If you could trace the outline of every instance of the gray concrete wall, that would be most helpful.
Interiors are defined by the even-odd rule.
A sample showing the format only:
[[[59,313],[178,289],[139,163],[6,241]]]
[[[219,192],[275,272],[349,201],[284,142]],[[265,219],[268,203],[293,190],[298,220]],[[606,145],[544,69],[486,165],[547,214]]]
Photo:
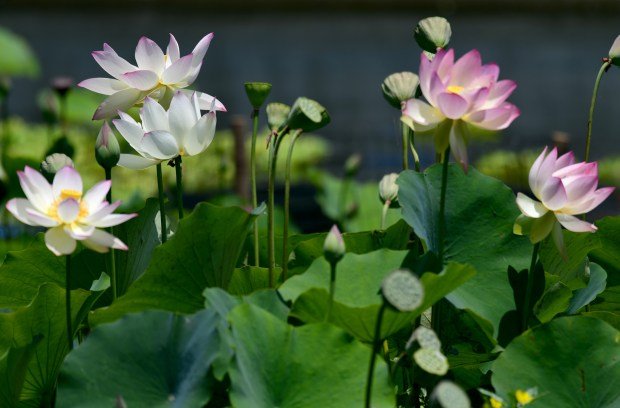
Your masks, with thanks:
[[[429,14],[412,11],[341,12],[267,13],[210,12],[207,8],[179,10],[149,10],[145,3],[143,8],[89,9],[82,11],[0,8],[0,25],[8,27],[29,40],[43,65],[43,77],[38,81],[19,81],[19,93],[12,101],[14,111],[25,116],[38,117],[32,101],[37,91],[54,75],[69,75],[79,79],[102,75],[102,71],[90,56],[90,52],[108,41],[121,55],[132,58],[135,45],[140,35],[146,35],[165,46],[168,32],[174,33],[184,52],[189,52],[200,36],[212,31],[216,33],[198,81],[198,88],[218,96],[233,114],[249,112],[242,82],[254,80],[268,81],[274,84],[271,100],[290,102],[298,95],[304,95],[322,102],[331,113],[334,122],[321,133],[333,142],[335,150],[330,162],[335,166],[352,151],[364,153],[366,176],[399,169],[398,113],[383,100],[379,86],[385,76],[399,70],[418,70],[419,50],[412,37],[412,28],[419,19]],[[519,86],[511,100],[521,108],[523,114],[503,136],[499,145],[511,148],[542,145],[547,142],[552,131],[561,130],[571,134],[576,148],[581,148],[592,85],[601,60],[620,29],[620,17],[615,11],[605,14],[565,12],[539,14],[524,12],[513,14],[497,10],[488,14],[460,13],[449,17],[454,33],[452,45],[459,55],[473,48],[479,49],[487,62],[495,61],[501,66],[501,77],[517,80]],[[620,153],[620,70],[613,68],[605,77],[601,89],[594,133],[593,158]],[[221,125],[226,126],[225,115],[221,115]]]

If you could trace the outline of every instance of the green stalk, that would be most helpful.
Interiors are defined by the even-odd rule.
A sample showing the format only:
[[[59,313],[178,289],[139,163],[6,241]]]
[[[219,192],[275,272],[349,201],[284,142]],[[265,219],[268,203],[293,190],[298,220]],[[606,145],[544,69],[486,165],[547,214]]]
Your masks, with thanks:
[[[184,215],[183,204],[183,193],[182,170],[182,155],[178,155],[175,161],[176,178],[177,194],[177,200],[178,212],[179,220],[183,219]]]
[[[402,130],[402,162],[403,170],[408,170],[409,166],[408,161],[409,137],[409,130],[408,126],[403,123],[401,124]]]
[[[375,326],[375,331],[373,341],[373,345],[367,378],[365,398],[365,408],[371,408],[371,399],[373,378],[376,355],[380,350],[381,344],[380,334],[381,332],[381,326],[383,318],[384,313],[387,306],[384,300],[378,312],[377,318]]]
[[[284,206],[283,244],[283,249],[281,266],[282,268],[282,280],[286,280],[287,276],[288,250],[288,232],[290,216],[290,195],[291,173],[292,156],[295,143],[302,132],[301,130],[297,130],[292,133],[286,160],[285,177]]]
[[[109,270],[110,279],[113,301],[117,300],[118,294],[118,287],[116,271],[115,256],[115,250],[112,248],[110,248],[109,252],[110,272]],[[106,180],[112,180],[112,169],[107,167],[105,169],[104,167]],[[107,194],[107,201],[112,204],[112,189],[111,187]],[[108,232],[113,235],[113,227],[109,227]]]
[[[334,299],[335,295],[336,275],[336,270],[337,262],[330,262],[330,280],[329,297],[329,301],[325,319],[325,322],[329,322],[333,308]]]
[[[251,150],[250,165],[251,169],[250,178],[252,193],[252,204],[253,208],[257,208],[257,196],[256,173],[256,143],[258,131],[259,119],[259,109],[254,109],[252,113],[253,127],[251,146]],[[259,267],[260,262],[259,257],[260,257],[259,248],[259,241],[258,220],[254,220],[254,227],[253,235],[254,241],[254,252],[255,266]]]
[[[268,258],[269,287],[273,289],[275,282],[275,222],[274,211],[275,189],[275,182],[277,158],[277,151],[282,138],[288,129],[284,129],[281,133],[274,133],[271,137],[271,141],[269,146],[268,177]]]
[[[540,243],[536,243],[533,249],[531,262],[527,277],[527,283],[525,297],[523,306],[522,323],[522,331],[527,330],[527,325],[529,318],[529,312],[534,280],[534,270],[536,265]]]
[[[343,180],[340,192],[339,203],[339,218],[340,226],[344,231],[345,222],[347,219],[347,210],[346,205],[349,189],[351,182],[351,178],[349,175],[345,175],[345,177]]]
[[[413,130],[409,129],[409,133],[410,137],[409,138],[410,146],[414,160],[414,167],[417,172],[420,172],[421,169],[419,157],[417,153],[417,151],[415,147],[415,133]]]
[[[165,208],[164,191],[163,180],[162,167],[161,163],[156,164],[157,174],[158,191],[160,212],[161,234],[161,238],[163,244],[167,241],[167,234],[166,219]]]
[[[71,294],[70,290],[71,274],[71,254],[65,256],[66,262],[66,289],[65,293],[66,311],[67,337],[68,342],[69,350],[73,350],[73,333],[72,326],[71,303]]]
[[[608,70],[611,65],[611,59],[604,59],[603,63],[597,75],[595,82],[589,111],[589,115],[588,119],[586,140],[585,155],[584,160],[587,162],[589,158],[591,141],[592,129],[594,113],[595,106],[600,82],[604,73]]]
[[[386,201],[383,206],[382,210],[381,225],[381,230],[384,230],[385,228],[387,214],[391,203],[390,200],[386,200]]]
[[[67,98],[66,94],[64,94],[60,96],[60,98],[59,117],[62,134],[63,136],[67,137],[68,130],[67,121]]]

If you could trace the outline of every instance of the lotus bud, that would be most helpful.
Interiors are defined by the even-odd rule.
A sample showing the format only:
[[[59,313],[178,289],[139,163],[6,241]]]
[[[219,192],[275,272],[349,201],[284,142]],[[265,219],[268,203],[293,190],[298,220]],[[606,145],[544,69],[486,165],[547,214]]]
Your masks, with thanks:
[[[342,236],[337,226],[335,224],[331,229],[326,238],[324,244],[324,255],[327,261],[334,264],[340,261],[344,255],[346,251],[345,244]]]
[[[244,84],[246,93],[250,102],[255,110],[259,110],[270,93],[272,86],[270,83],[262,82],[249,82]]]
[[[379,184],[379,194],[380,198],[383,203],[389,203],[388,205],[391,207],[398,207],[398,192],[399,188],[396,182],[399,175],[396,173],[392,173],[384,176],[381,180]]]
[[[319,129],[327,125],[330,121],[330,117],[326,109],[316,101],[304,97],[300,97],[295,102],[292,107],[286,122],[287,126],[292,129],[300,129],[304,132],[308,133]]]
[[[116,138],[111,128],[105,120],[96,141],[95,152],[95,157],[100,166],[106,169],[110,169],[118,163],[120,156],[120,147]]]
[[[48,181],[52,182],[55,175],[58,171],[67,166],[74,167],[74,164],[71,158],[61,153],[55,153],[46,157],[40,166],[41,171]]]
[[[620,34],[615,40],[611,47],[609,51],[609,57],[613,65],[620,66]]]
[[[57,77],[52,80],[52,87],[57,94],[62,98],[65,97],[73,85],[73,79],[69,77],[61,76],[63,77]]]
[[[288,105],[281,103],[271,103],[266,106],[266,110],[269,127],[274,131],[278,130],[286,121],[291,109]]]
[[[445,48],[449,43],[452,33],[450,24],[444,17],[429,17],[420,21],[414,30],[414,38],[421,48],[426,51],[435,54],[438,48]]]
[[[384,98],[394,107],[400,110],[403,102],[415,97],[419,83],[419,79],[417,75],[411,72],[401,72],[392,74],[385,79],[381,85]]]
[[[356,176],[359,170],[362,161],[362,157],[359,153],[355,153],[347,158],[345,165],[345,174],[347,178],[352,178]]]

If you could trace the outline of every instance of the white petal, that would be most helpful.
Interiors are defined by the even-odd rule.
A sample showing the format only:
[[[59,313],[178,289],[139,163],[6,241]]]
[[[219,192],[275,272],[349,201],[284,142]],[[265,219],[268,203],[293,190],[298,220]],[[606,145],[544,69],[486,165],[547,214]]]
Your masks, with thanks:
[[[192,51],[193,57],[192,67],[196,67],[201,64],[208,49],[211,41],[213,39],[214,33],[210,33],[201,39]]]
[[[57,210],[58,216],[62,222],[69,224],[76,220],[80,210],[79,204],[77,200],[71,198],[62,201],[58,205]]]
[[[92,53],[93,57],[100,66],[113,77],[120,80],[123,74],[139,69],[119,56],[113,49],[106,44],[104,44],[104,51],[96,51]]]
[[[543,204],[537,201],[533,200],[529,197],[519,192],[517,195],[516,202],[519,208],[523,214],[531,218],[539,218],[546,214],[548,210]]]
[[[137,170],[141,170],[157,164],[163,160],[151,159],[140,156],[128,154],[121,154],[119,160],[118,165],[127,168]]]
[[[205,93],[195,92],[198,98],[199,104],[201,110],[210,110],[213,105],[214,98],[215,100],[215,110],[220,111],[226,112],[227,111],[224,105],[220,101],[209,95]],[[187,94],[191,94],[192,91],[184,90],[180,91]]]
[[[95,211],[89,214],[84,220],[85,223],[90,224],[93,222],[97,221],[114,212],[120,205],[121,201],[120,200],[110,204],[107,201]]]
[[[145,100],[143,107],[140,112],[143,127],[146,133],[157,130],[164,131],[169,131],[168,114],[162,106],[158,102],[148,96]]]
[[[102,203],[105,199],[107,194],[111,187],[111,180],[105,180],[96,184],[89,190],[85,193],[82,199],[82,203],[84,203],[89,212],[92,212],[100,207]]]
[[[91,225],[87,225],[75,223],[70,225],[65,225],[64,228],[65,232],[74,239],[79,240],[83,240],[88,238],[92,235],[95,230],[95,227]]]
[[[59,200],[65,198],[68,194],[77,196],[77,198],[81,197],[83,190],[83,183],[80,174],[73,167],[67,166],[56,173],[53,182],[52,188],[55,199]]]
[[[28,225],[34,226],[38,226],[40,225],[37,220],[29,216],[28,210],[37,211],[28,200],[23,198],[15,198],[8,201],[6,205],[7,210],[21,222]]]
[[[444,115],[437,109],[422,101],[415,99],[409,99],[404,105],[402,113],[410,117],[414,122],[427,128],[432,128],[445,119]]]
[[[89,90],[93,92],[105,95],[111,95],[117,92],[129,88],[124,82],[114,79],[106,78],[92,78],[83,81],[78,84],[78,86]]]
[[[29,219],[31,220],[37,225],[49,228],[54,227],[59,225],[59,222],[44,214],[40,212],[33,208],[26,208],[25,210]]]
[[[175,157],[179,155],[179,147],[174,137],[170,133],[163,131],[155,131],[144,134],[141,144],[143,151],[155,159],[166,160]]]
[[[98,120],[115,117],[119,111],[127,111],[137,102],[143,97],[143,92],[137,89],[129,88],[118,92],[110,96],[101,103],[97,109],[93,117],[93,120]]]
[[[148,70],[135,70],[137,71],[130,72],[123,75],[122,79],[125,83],[134,88],[143,91],[148,91],[155,87],[159,82],[159,76],[155,72]]]
[[[109,247],[116,249],[125,250],[129,249],[127,247],[121,240],[106,232],[98,229],[96,229],[90,237],[86,239],[83,243],[90,248],[98,252],[107,252]]]
[[[167,63],[173,63],[177,60],[178,60],[180,56],[180,52],[178,43],[175,37],[171,34],[170,33],[170,37],[169,44],[166,51],[166,55],[168,56],[168,60]]]
[[[135,53],[136,61],[140,69],[152,71],[158,75],[162,74],[165,64],[164,54],[160,47],[153,41],[146,37],[142,37],[139,41]]]
[[[112,121],[116,128],[124,139],[130,144],[132,148],[139,152],[141,151],[141,142],[145,132],[138,124],[129,122],[125,120],[117,119]]]
[[[189,131],[197,122],[199,118],[196,115],[195,109],[188,96],[180,92],[176,92],[172,100],[168,112],[170,131],[176,140],[178,145],[182,146],[185,135],[189,133]]]
[[[31,204],[42,213],[46,213],[54,201],[54,196],[52,188],[45,178],[39,173],[26,165],[24,172],[19,171],[17,172],[21,187]]]
[[[583,221],[571,215],[555,213],[559,222],[567,229],[574,232],[594,232],[598,229],[596,226],[585,221]]]
[[[192,61],[194,56],[190,54],[179,59],[167,68],[165,70],[162,76],[162,83],[172,85],[176,84],[185,80],[190,72]]]
[[[190,131],[184,141],[184,146],[188,155],[192,156],[200,153],[208,147],[214,138],[217,120],[215,111],[212,111],[202,117]]]
[[[67,255],[73,253],[76,247],[76,241],[67,234],[61,226],[60,226],[49,229],[45,234],[45,243],[49,250],[53,252],[56,256]]]
[[[134,213],[132,214],[111,214],[104,217],[96,221],[92,221],[91,224],[92,225],[99,228],[105,228],[118,225],[123,223],[135,217],[139,214]]]

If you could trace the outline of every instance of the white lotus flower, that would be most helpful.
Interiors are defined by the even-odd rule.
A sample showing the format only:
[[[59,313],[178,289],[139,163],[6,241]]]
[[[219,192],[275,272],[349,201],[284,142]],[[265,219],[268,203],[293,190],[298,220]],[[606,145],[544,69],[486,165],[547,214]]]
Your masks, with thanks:
[[[84,194],[81,176],[74,168],[67,166],[56,173],[52,185],[37,171],[27,166],[23,172],[19,171],[18,175],[21,186],[27,198],[13,198],[6,204],[6,208],[20,221],[28,225],[49,228],[45,235],[45,241],[48,248],[57,256],[72,254],[76,247],[76,241],[80,241],[89,248],[98,252],[107,252],[109,248],[128,250],[127,246],[122,241],[105,231],[98,229],[118,225],[138,215],[136,214],[111,214],[121,205],[120,201],[111,204],[104,200],[111,186],[111,181],[101,181]]]
[[[178,43],[172,34],[165,54],[155,42],[146,37],[140,39],[136,48],[135,55],[137,66],[130,63],[118,55],[108,44],[103,44],[103,51],[94,51],[92,54],[97,63],[109,74],[115,78],[92,78],[83,81],[77,85],[97,93],[109,96],[97,109],[93,117],[96,120],[114,117],[118,111],[125,111],[135,105],[141,103],[147,95],[156,100],[169,100],[174,91],[190,86],[195,80],[200,70],[203,60],[213,36],[212,32],[200,40],[191,53],[181,57]],[[202,110],[210,109],[214,103],[216,110],[227,111],[222,103],[210,95],[203,93],[196,93]]]
[[[140,112],[141,123],[136,122],[132,117],[125,113],[119,111],[120,119],[113,120],[114,125],[131,146],[137,151],[140,155],[121,154],[118,165],[132,169],[143,169],[148,167],[179,156],[194,156],[204,151],[211,143],[215,135],[216,119],[216,114],[213,108],[206,114],[201,116],[198,95],[195,93],[189,96],[184,93],[176,92],[167,111],[156,101],[147,97]]]

